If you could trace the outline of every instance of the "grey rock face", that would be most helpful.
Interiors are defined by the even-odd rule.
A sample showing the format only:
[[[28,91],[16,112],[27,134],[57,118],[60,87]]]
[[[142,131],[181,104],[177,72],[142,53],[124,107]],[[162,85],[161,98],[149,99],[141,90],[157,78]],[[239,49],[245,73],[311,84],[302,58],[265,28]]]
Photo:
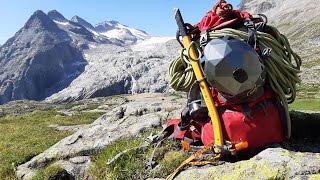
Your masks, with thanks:
[[[47,15],[53,20],[62,22],[66,22],[68,21],[62,14],[55,10],[51,10],[53,11],[49,11]]]
[[[82,46],[78,44],[84,44],[88,42],[95,42],[100,41],[94,37],[94,34],[87,29],[81,25],[72,21],[70,21],[64,18],[61,14],[56,11],[50,11],[48,14],[49,17],[56,23],[59,28],[60,29],[66,32],[71,38],[73,43],[81,47]]]
[[[267,1],[263,2],[262,3],[258,5],[257,10],[259,12],[263,13],[275,7],[275,2],[271,1],[272,2],[265,2]]]
[[[90,164],[90,158],[81,156],[87,156],[97,154],[105,147],[116,140],[122,137],[131,137],[133,138],[145,130],[159,126],[169,118],[173,116],[176,117],[178,111],[185,103],[185,99],[177,99],[177,97],[164,95],[159,93],[157,94],[143,94],[127,97],[128,102],[108,112],[91,124],[80,128],[77,132],[70,136],[65,138],[42,153],[32,159],[28,162],[19,166],[17,169],[17,176],[20,178],[29,179],[33,176],[37,169],[47,165],[52,162],[59,160],[57,164],[62,164],[68,172],[70,174],[75,177],[85,177],[83,170],[87,168]],[[76,172],[82,172],[79,174]]]
[[[30,18],[22,29],[19,30],[14,37],[9,39],[0,50],[0,102],[1,104],[12,100],[23,99],[41,100],[55,92],[68,86],[73,79],[83,72],[86,61],[82,56],[81,51],[71,43],[72,40],[68,34],[62,30],[45,14],[41,11],[36,11]]]
[[[226,163],[221,165],[210,167],[196,168],[192,168],[185,171],[178,175],[175,179],[179,180],[186,179],[198,180],[217,179],[261,179],[265,180],[270,179],[307,179],[313,176],[319,177],[320,168],[319,164],[320,162],[319,153],[315,154],[309,153],[293,152],[280,148],[270,148],[261,152],[254,157],[249,160],[235,163]]]
[[[63,168],[64,169],[66,174],[68,174],[64,176],[69,176],[70,179],[89,179],[87,172],[92,163],[90,157],[88,156],[81,156],[77,157],[71,158],[67,160],[60,160],[53,164]],[[57,179],[59,179],[59,177],[54,178]]]
[[[170,90],[167,79],[167,71],[170,60],[177,56],[179,47],[175,41],[169,41],[166,43],[161,43],[153,45],[140,45],[129,47],[123,47],[112,45],[105,45],[93,44],[91,49],[84,51],[84,55],[89,63],[83,73],[71,83],[69,87],[45,99],[50,102],[65,102],[79,100],[79,99],[113,95],[118,94],[131,94],[147,92],[169,92]]]
[[[73,16],[71,20],[72,21],[81,25],[88,29],[95,30],[95,28],[89,23],[80,17],[78,16]]]

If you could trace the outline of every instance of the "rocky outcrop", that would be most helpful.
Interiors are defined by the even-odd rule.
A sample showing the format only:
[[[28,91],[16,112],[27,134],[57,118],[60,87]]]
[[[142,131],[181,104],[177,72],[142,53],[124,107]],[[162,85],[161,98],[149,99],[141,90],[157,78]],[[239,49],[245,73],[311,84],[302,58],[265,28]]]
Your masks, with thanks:
[[[320,176],[320,142],[319,144],[320,137],[318,130],[320,126],[320,112],[307,112],[291,111],[290,114],[292,122],[292,137],[290,141],[287,141],[280,144],[275,144],[257,154],[248,160],[241,161],[233,163],[229,161],[225,161],[217,166],[206,166],[198,168],[192,167],[180,173],[175,179],[247,179],[304,179],[313,178],[318,179]],[[248,153],[254,155],[256,152]]]
[[[92,164],[91,160],[89,156],[77,156],[79,157],[70,158],[66,160],[60,160],[54,163],[53,165],[60,167],[65,170],[65,176],[69,177],[64,179],[80,179],[84,178],[85,179],[89,179],[87,172],[90,167]],[[62,178],[58,176],[59,177],[51,178],[54,179],[62,179]]]
[[[63,167],[78,180],[86,176],[84,171],[90,163],[90,157],[82,157],[93,155],[99,153],[102,149],[116,140],[123,137],[134,137],[148,129],[160,126],[170,117],[174,117],[178,116],[179,112],[174,110],[180,109],[184,104],[186,100],[173,96],[168,96],[161,94],[140,94],[142,95],[131,96],[127,97],[128,102],[108,112],[91,124],[79,129],[77,132],[70,136],[65,138],[42,153],[31,159],[30,161],[17,167],[17,177],[25,179],[29,179],[34,175],[38,168],[44,167],[50,163],[55,161]],[[79,171],[81,173],[74,173]]]
[[[216,179],[259,179],[263,180],[272,179],[312,179],[312,177],[316,179],[320,177],[320,153],[312,153],[294,152],[286,150],[282,148],[268,148],[258,154],[252,158],[248,160],[242,161],[235,163],[225,163],[219,166],[196,168],[192,168],[185,171],[178,175],[176,178],[178,180],[190,179],[191,180],[195,179],[199,180]]]

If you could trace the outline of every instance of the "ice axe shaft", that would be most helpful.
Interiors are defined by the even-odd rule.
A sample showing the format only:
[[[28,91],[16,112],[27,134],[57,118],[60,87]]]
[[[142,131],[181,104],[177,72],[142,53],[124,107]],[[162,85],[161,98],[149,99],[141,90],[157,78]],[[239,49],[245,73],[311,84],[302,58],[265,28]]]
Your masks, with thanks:
[[[190,60],[196,78],[199,82],[199,86],[209,112],[211,119],[214,131],[214,138],[215,144],[220,145],[218,146],[223,146],[224,144],[222,132],[221,125],[218,113],[213,100],[207,83],[204,78],[203,72],[198,61]],[[198,55],[195,50],[196,49],[192,46],[190,47],[191,43],[191,39],[190,36],[188,36],[186,27],[182,17],[179,9],[175,8],[174,11],[175,19],[179,29],[183,41],[184,47],[188,49],[189,47],[189,54],[192,59],[198,59]]]

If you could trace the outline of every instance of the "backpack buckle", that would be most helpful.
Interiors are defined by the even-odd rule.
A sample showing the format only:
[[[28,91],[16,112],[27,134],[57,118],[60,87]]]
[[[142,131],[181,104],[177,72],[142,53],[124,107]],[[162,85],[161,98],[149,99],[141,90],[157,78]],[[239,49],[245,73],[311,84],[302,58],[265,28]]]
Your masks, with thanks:
[[[244,116],[242,119],[244,122],[248,119],[250,120],[254,119],[253,118],[251,114],[251,110],[249,106],[247,105],[249,104],[243,104],[242,107],[243,108],[242,112]]]
[[[249,111],[245,112],[241,112],[245,115],[244,116],[242,119],[245,123],[246,120],[251,120],[254,118],[251,116],[251,112]]]

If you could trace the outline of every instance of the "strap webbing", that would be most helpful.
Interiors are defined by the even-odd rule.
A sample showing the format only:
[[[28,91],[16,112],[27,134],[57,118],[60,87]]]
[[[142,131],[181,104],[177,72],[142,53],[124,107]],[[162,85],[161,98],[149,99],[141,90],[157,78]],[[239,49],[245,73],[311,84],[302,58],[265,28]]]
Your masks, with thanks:
[[[215,156],[212,161],[208,161],[194,162],[190,162],[193,160],[198,157],[202,154],[209,149],[213,149],[215,144],[215,142],[214,141],[209,144],[205,146],[194,154],[188,158],[183,162],[182,163],[175,171],[166,178],[166,180],[172,180],[183,167],[188,164],[197,165],[201,165],[210,164],[216,162],[221,156],[219,155]]]

